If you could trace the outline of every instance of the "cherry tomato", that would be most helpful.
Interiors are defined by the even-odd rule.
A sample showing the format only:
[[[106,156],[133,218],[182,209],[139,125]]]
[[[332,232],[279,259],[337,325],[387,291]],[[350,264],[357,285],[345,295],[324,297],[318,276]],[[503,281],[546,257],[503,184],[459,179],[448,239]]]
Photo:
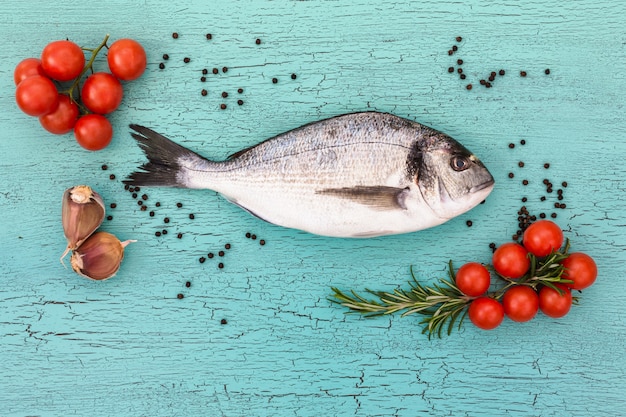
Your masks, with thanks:
[[[536,291],[531,287],[524,285],[517,285],[507,290],[503,297],[502,302],[506,316],[512,320],[518,322],[525,322],[534,318],[537,313],[539,306],[539,297]]]
[[[41,65],[41,60],[37,58],[27,58],[18,63],[14,71],[14,81],[16,86],[22,81],[26,78],[35,75],[47,76],[43,69]]]
[[[85,149],[93,151],[100,150],[106,147],[111,141],[113,133],[112,127],[108,119],[102,115],[96,114],[89,114],[80,118],[76,123],[74,129],[74,134],[77,142]]]
[[[121,39],[116,41],[109,47],[107,57],[109,68],[112,74],[121,80],[128,81],[136,79],[140,77],[146,69],[147,59],[144,48],[137,41],[130,39]]]
[[[479,328],[486,330],[490,330],[499,326],[502,322],[504,318],[504,310],[502,304],[493,298],[485,297],[479,297],[470,304],[468,311],[468,315],[472,323]]]
[[[523,246],[531,253],[538,257],[543,257],[548,255],[552,252],[560,249],[563,243],[563,233],[559,226],[550,220],[540,220],[531,224],[525,231],[523,237]]]
[[[70,132],[74,127],[79,115],[78,105],[70,100],[69,96],[62,94],[58,94],[58,104],[55,110],[49,113],[39,117],[40,124],[48,131],[54,134],[64,134]]]
[[[38,117],[53,111],[57,105],[58,99],[58,93],[55,85],[49,78],[39,75],[35,75],[22,80],[16,89],[16,101],[20,109],[28,115]]]
[[[119,80],[109,73],[99,72],[91,75],[85,81],[81,91],[81,98],[84,105],[91,111],[98,114],[107,114],[112,112],[120,105],[123,95],[123,88]]]
[[[471,297],[477,297],[483,295],[488,289],[491,281],[489,271],[481,264],[475,262],[471,262],[465,264],[458,269],[455,279],[456,284],[460,291],[464,294]]]
[[[563,284],[555,284],[556,287],[563,291],[563,294],[559,294],[559,292],[549,287],[543,287],[539,292],[539,309],[546,315],[553,318],[559,318],[565,316],[570,310],[573,301],[571,291],[568,287]]]
[[[581,290],[590,286],[595,282],[597,275],[597,266],[594,260],[590,256],[579,252],[571,253],[562,263],[565,269],[561,277],[568,280],[572,280],[573,284],[566,284],[572,289]]]
[[[73,42],[66,40],[50,42],[43,50],[41,57],[42,66],[46,74],[51,78],[60,81],[69,81],[74,79],[79,76],[83,69],[85,64],[85,56],[80,46]]]
[[[523,276],[528,270],[530,266],[530,262],[527,250],[522,246],[513,242],[509,242],[503,244],[497,248],[492,257],[492,263],[496,272],[506,278],[513,279],[517,279]]]

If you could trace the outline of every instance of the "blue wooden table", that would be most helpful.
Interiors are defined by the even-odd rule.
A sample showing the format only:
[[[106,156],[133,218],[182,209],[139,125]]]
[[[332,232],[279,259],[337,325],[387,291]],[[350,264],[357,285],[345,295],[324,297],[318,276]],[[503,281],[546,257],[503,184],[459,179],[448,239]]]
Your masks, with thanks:
[[[626,416],[625,299],[626,227],[624,212],[626,164],[626,3],[620,1],[428,2],[396,1],[148,1],[144,2],[59,0],[0,3],[0,90],[0,216],[0,415],[5,416],[396,416]],[[208,190],[147,189],[147,205],[156,212],[151,218],[120,181],[145,159],[129,134],[128,123],[144,124],[209,157],[219,159],[276,134],[325,117],[362,110],[386,111],[415,120],[450,134],[478,154],[496,178],[496,188],[484,204],[442,226],[413,234],[364,240],[323,238],[262,223]],[[450,336],[430,340],[420,332],[419,317],[389,316],[367,320],[329,302],[330,288],[391,290],[407,283],[410,264],[426,285],[446,275],[447,262],[490,262],[489,243],[507,242],[517,230],[517,212],[525,195],[531,212],[555,213],[574,250],[587,252],[597,260],[600,276],[566,318],[556,320],[540,315],[525,325],[506,321],[500,328],[486,333],[468,323]],[[115,132],[111,147],[96,153],[82,150],[70,135],[53,137],[15,107],[12,69],[23,57],[36,56],[49,41],[68,38],[84,46],[96,46],[108,32],[112,40],[131,36],[145,45],[150,65],[141,79],[126,84],[122,106],[110,116]],[[123,239],[134,239],[118,275],[105,282],[92,282],[76,275],[57,261],[65,246],[60,216],[62,192],[70,186],[87,183],[103,195],[111,218],[102,227]],[[562,209],[554,209],[555,194],[542,203],[544,177],[557,184],[567,180]],[[488,89],[478,82],[503,69]],[[459,77],[457,59],[461,59],[465,80]],[[199,263],[210,251],[217,256]],[[104,56],[95,65],[104,70]]]

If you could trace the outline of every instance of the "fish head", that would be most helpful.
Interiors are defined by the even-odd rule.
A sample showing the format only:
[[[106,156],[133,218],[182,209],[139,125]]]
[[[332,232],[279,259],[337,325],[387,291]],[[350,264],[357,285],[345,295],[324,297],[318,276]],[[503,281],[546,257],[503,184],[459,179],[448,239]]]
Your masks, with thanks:
[[[419,188],[422,196],[433,212],[439,217],[447,220],[464,213],[484,201],[494,187],[494,179],[488,170],[478,158],[461,144],[449,136],[440,132],[432,131],[416,143],[412,154],[409,158],[409,164],[413,165],[413,177]]]

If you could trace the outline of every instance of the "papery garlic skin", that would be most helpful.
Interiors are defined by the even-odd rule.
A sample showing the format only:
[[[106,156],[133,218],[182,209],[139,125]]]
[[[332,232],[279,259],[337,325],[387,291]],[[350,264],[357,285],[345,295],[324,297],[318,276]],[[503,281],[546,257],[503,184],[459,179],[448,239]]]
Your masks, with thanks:
[[[104,202],[101,196],[90,187],[85,185],[81,185],[69,188],[64,192],[62,204],[62,222],[65,236],[68,242],[67,247],[60,260],[62,260],[70,250],[74,250],[82,244],[102,223],[105,216],[105,209]]]
[[[95,280],[104,280],[113,277],[118,271],[124,256],[124,248],[135,240],[129,240],[121,243],[118,238],[107,232],[100,231],[93,234],[86,239],[72,254],[70,261],[73,270],[80,275]]]

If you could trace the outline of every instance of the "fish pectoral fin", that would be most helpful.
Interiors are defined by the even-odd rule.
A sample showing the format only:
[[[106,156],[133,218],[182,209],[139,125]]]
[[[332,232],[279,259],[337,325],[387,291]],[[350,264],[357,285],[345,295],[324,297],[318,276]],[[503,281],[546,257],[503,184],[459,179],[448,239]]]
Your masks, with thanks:
[[[399,209],[406,210],[406,200],[409,195],[410,191],[409,187],[403,188],[384,186],[356,186],[354,187],[330,188],[319,190],[316,193],[349,200],[359,204],[365,205],[378,210],[395,210]]]

